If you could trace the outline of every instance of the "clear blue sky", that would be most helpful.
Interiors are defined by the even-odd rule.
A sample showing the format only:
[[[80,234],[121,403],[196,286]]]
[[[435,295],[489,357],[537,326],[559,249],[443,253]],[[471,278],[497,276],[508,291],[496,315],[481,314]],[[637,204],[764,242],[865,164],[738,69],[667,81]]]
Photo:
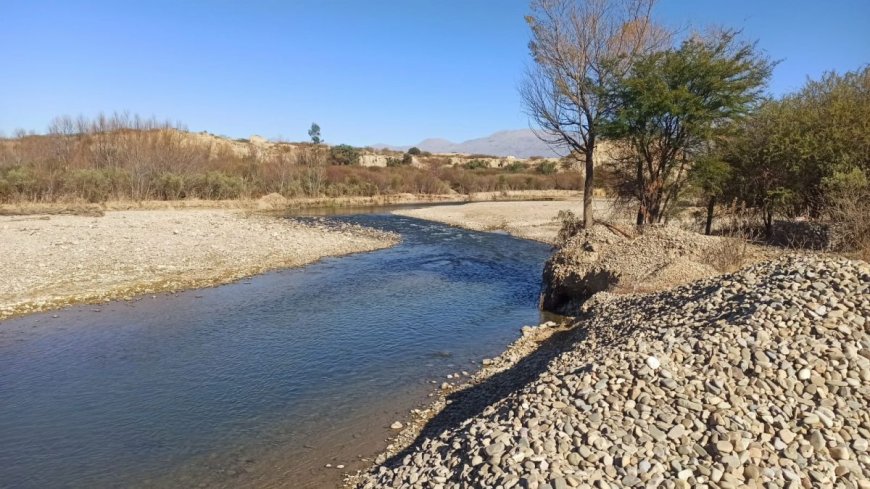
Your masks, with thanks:
[[[302,141],[312,120],[321,124],[327,142],[362,145],[375,143],[410,144],[431,136],[460,141],[500,130],[528,127],[516,90],[527,61],[528,31],[523,19],[528,3],[522,0],[427,0],[169,1],[78,1],[0,0],[0,44],[4,57],[0,71],[0,131],[10,134],[17,127],[42,131],[56,114],[87,115],[118,110],[182,121],[191,129],[245,138],[252,134]],[[870,62],[870,0],[793,1],[781,0],[661,0],[657,9],[659,19],[673,26],[718,24],[742,29],[774,58],[783,60],[774,74],[770,90],[777,95],[800,87],[808,75],[814,77],[829,69],[850,70]]]

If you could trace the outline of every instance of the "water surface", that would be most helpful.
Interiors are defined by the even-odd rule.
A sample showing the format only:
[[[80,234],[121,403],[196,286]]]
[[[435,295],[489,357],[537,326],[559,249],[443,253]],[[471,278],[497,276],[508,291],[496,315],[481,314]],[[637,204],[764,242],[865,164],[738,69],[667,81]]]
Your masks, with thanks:
[[[548,252],[548,246],[503,235],[468,231],[405,217],[377,213],[329,218],[395,231],[402,235],[402,243],[390,249],[324,260],[305,267],[266,274],[224,286],[33,315],[0,323],[0,486],[20,488],[196,487],[331,487],[339,480],[341,470],[324,468],[326,463],[347,465],[345,470],[365,467],[359,456],[370,457],[383,449],[390,424],[423,403],[448,373],[474,369],[473,361],[496,354],[518,336],[518,327],[539,322],[537,303],[541,268]]]

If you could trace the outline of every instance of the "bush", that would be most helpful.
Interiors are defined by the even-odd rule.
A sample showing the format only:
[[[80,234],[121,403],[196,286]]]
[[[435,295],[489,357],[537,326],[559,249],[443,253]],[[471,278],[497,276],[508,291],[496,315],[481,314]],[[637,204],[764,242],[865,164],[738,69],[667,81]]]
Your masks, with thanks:
[[[414,161],[410,153],[405,153],[401,159],[393,157],[388,157],[386,167],[392,167],[407,166],[409,165]]]
[[[113,188],[113,177],[108,172],[98,169],[83,169],[74,171],[71,175],[69,181],[75,190],[75,193],[81,198],[92,203],[105,202],[110,198]]]
[[[349,145],[342,144],[331,147],[329,151],[329,160],[332,165],[358,165],[361,153],[357,148]]]
[[[503,167],[506,171],[514,173],[519,172],[526,170],[526,166],[523,162],[515,161],[510,163]]]
[[[201,198],[218,200],[238,198],[242,196],[246,188],[245,182],[241,177],[229,175],[221,171],[210,171],[202,175],[198,175],[193,178],[190,187],[189,187],[195,195]]]
[[[473,159],[467,162],[462,166],[466,169],[471,170],[484,169],[488,169],[489,165],[486,161],[479,159]]]
[[[38,191],[38,183],[33,171],[27,167],[13,167],[7,171],[4,178],[13,193],[20,197],[31,198],[35,198]]]
[[[422,154],[422,152],[419,148],[415,147],[411,147],[407,152],[407,154],[411,155],[418,156]]]
[[[538,172],[544,175],[551,175],[557,172],[557,163],[550,161],[544,161],[538,165]]]
[[[180,175],[172,173],[165,173],[158,176],[154,184],[156,194],[160,199],[167,200],[175,200],[185,198],[185,179]]]

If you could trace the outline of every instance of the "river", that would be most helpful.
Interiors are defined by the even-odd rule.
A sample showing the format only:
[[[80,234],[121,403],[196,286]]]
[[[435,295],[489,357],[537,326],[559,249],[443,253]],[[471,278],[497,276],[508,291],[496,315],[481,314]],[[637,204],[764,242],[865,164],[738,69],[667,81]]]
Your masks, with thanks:
[[[363,468],[384,447],[391,422],[404,419],[411,408],[424,406],[448,373],[474,371],[481,358],[497,355],[519,335],[519,327],[541,321],[537,306],[542,268],[549,246],[500,234],[475,232],[377,211],[327,218],[398,232],[403,242],[389,249],[328,259],[304,267],[268,273],[223,286],[102,304],[77,306],[0,322],[0,487],[28,488],[201,487],[334,487],[343,472]]]

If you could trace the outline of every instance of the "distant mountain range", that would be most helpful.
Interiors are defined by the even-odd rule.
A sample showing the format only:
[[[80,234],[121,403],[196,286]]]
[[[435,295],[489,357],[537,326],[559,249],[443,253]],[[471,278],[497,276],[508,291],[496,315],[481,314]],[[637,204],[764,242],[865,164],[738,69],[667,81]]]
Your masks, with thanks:
[[[455,143],[445,139],[434,138],[426,139],[414,145],[408,146],[395,146],[384,144],[373,145],[372,147],[380,149],[390,149],[400,151],[405,151],[413,146],[425,151],[436,153],[448,153],[481,154],[506,157],[511,156],[522,158],[527,158],[532,156],[553,157],[561,156],[560,152],[556,151],[543,142],[529,129],[499,131],[485,137],[469,140],[459,143]]]

